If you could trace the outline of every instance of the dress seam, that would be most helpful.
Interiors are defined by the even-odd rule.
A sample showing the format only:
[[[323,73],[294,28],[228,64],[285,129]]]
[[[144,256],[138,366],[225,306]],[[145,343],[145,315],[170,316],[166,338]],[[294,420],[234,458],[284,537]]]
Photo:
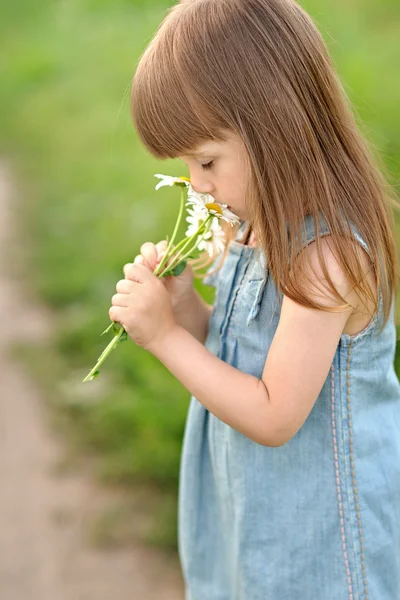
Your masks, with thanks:
[[[345,531],[341,487],[340,482],[339,465],[337,443],[337,438],[335,416],[335,406],[334,367],[332,363],[331,370],[331,404],[332,426],[334,450],[335,470],[338,501],[341,535],[343,553],[346,569],[348,588],[349,596],[349,600],[354,600],[349,562],[347,552],[346,536]]]
[[[360,539],[361,557],[361,561],[365,599],[368,600],[368,591],[366,573],[365,561],[364,544],[360,510],[358,496],[355,472],[355,466],[353,445],[352,424],[350,395],[350,363],[353,340],[351,340],[349,347],[347,363],[347,404],[348,414],[349,430],[350,452],[351,473],[356,512],[359,535]]]
[[[243,283],[245,280],[247,272],[252,261],[252,255],[251,255],[245,266],[242,276],[238,284],[234,293],[234,297],[229,312],[229,322],[227,325],[227,335],[231,327],[232,321],[234,318],[235,312],[237,309],[237,297],[241,288],[243,287]]]

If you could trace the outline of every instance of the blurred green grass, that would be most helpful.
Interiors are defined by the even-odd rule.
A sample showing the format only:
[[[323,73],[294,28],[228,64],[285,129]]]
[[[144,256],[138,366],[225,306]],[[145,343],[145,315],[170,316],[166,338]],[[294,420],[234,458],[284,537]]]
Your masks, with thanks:
[[[72,0],[60,2],[22,0],[1,8],[0,29],[3,60],[0,64],[0,153],[10,161],[18,182],[18,208],[23,225],[27,262],[24,274],[30,287],[54,310],[56,328],[52,347],[24,351],[36,375],[46,387],[51,403],[71,442],[80,451],[97,457],[97,474],[105,481],[134,487],[151,484],[165,501],[157,510],[164,523],[172,524],[163,535],[150,534],[151,542],[176,547],[175,516],[180,449],[189,394],[156,359],[131,343],[122,345],[106,362],[99,379],[84,386],[79,384],[106,344],[99,335],[108,323],[108,310],[117,280],[123,278],[122,265],[132,260],[146,240],[159,241],[172,231],[179,206],[179,195],[172,188],[154,194],[154,173],[187,174],[177,161],[156,162],[141,146],[131,124],[129,105],[130,82],[138,60],[170,3],[140,0]],[[400,170],[400,79],[397,74],[400,43],[400,6],[396,0],[340,0],[336,2],[308,0],[302,4],[310,12],[327,43],[345,87],[362,122],[365,134],[381,155],[394,183],[398,185]],[[213,291],[199,282],[195,283],[208,302],[212,302]]]

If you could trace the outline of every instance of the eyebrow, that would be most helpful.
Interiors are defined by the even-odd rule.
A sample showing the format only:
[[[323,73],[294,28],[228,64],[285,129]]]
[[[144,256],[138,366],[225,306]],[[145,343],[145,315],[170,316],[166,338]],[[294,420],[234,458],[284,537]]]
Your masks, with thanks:
[[[186,152],[186,156],[208,156],[216,152],[214,151],[216,150],[212,151],[211,149],[208,149],[208,151],[190,152]]]

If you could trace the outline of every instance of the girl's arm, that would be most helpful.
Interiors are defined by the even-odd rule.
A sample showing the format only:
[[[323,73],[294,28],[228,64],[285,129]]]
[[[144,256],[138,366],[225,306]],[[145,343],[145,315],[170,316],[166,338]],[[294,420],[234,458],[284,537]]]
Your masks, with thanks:
[[[183,306],[174,310],[174,315],[177,323],[196,338],[201,344],[204,344],[208,331],[209,321],[213,307],[204,301],[196,289],[194,288],[192,298]]]
[[[254,441],[266,446],[281,446],[290,440],[301,428],[311,411],[328,376],[341,335],[352,312],[352,308],[336,312],[306,308],[284,296],[279,323],[267,357],[261,379],[242,372],[215,356],[187,331],[179,325],[170,328],[163,337],[147,349],[155,355],[208,410],[221,420]],[[351,287],[348,279],[336,262],[327,245],[322,243],[328,271],[336,288],[349,303],[357,307],[358,295]],[[316,272],[320,277],[324,275],[318,263],[315,246],[311,243],[307,248]],[[328,307],[335,304],[335,300],[327,296],[318,296],[318,301]]]
[[[155,355],[186,388],[193,395],[211,412],[221,420],[255,441],[265,445],[266,425],[271,420],[269,398],[265,388],[260,380],[253,376],[244,373],[226,363],[214,355],[187,331],[182,327],[178,325],[168,332],[156,346],[146,348]]]

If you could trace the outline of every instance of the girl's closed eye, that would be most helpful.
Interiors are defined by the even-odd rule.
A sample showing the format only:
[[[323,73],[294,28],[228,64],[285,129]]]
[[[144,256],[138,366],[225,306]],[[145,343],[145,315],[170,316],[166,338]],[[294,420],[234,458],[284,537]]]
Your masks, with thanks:
[[[210,161],[210,162],[201,165],[204,170],[207,170],[212,168],[214,161]]]

